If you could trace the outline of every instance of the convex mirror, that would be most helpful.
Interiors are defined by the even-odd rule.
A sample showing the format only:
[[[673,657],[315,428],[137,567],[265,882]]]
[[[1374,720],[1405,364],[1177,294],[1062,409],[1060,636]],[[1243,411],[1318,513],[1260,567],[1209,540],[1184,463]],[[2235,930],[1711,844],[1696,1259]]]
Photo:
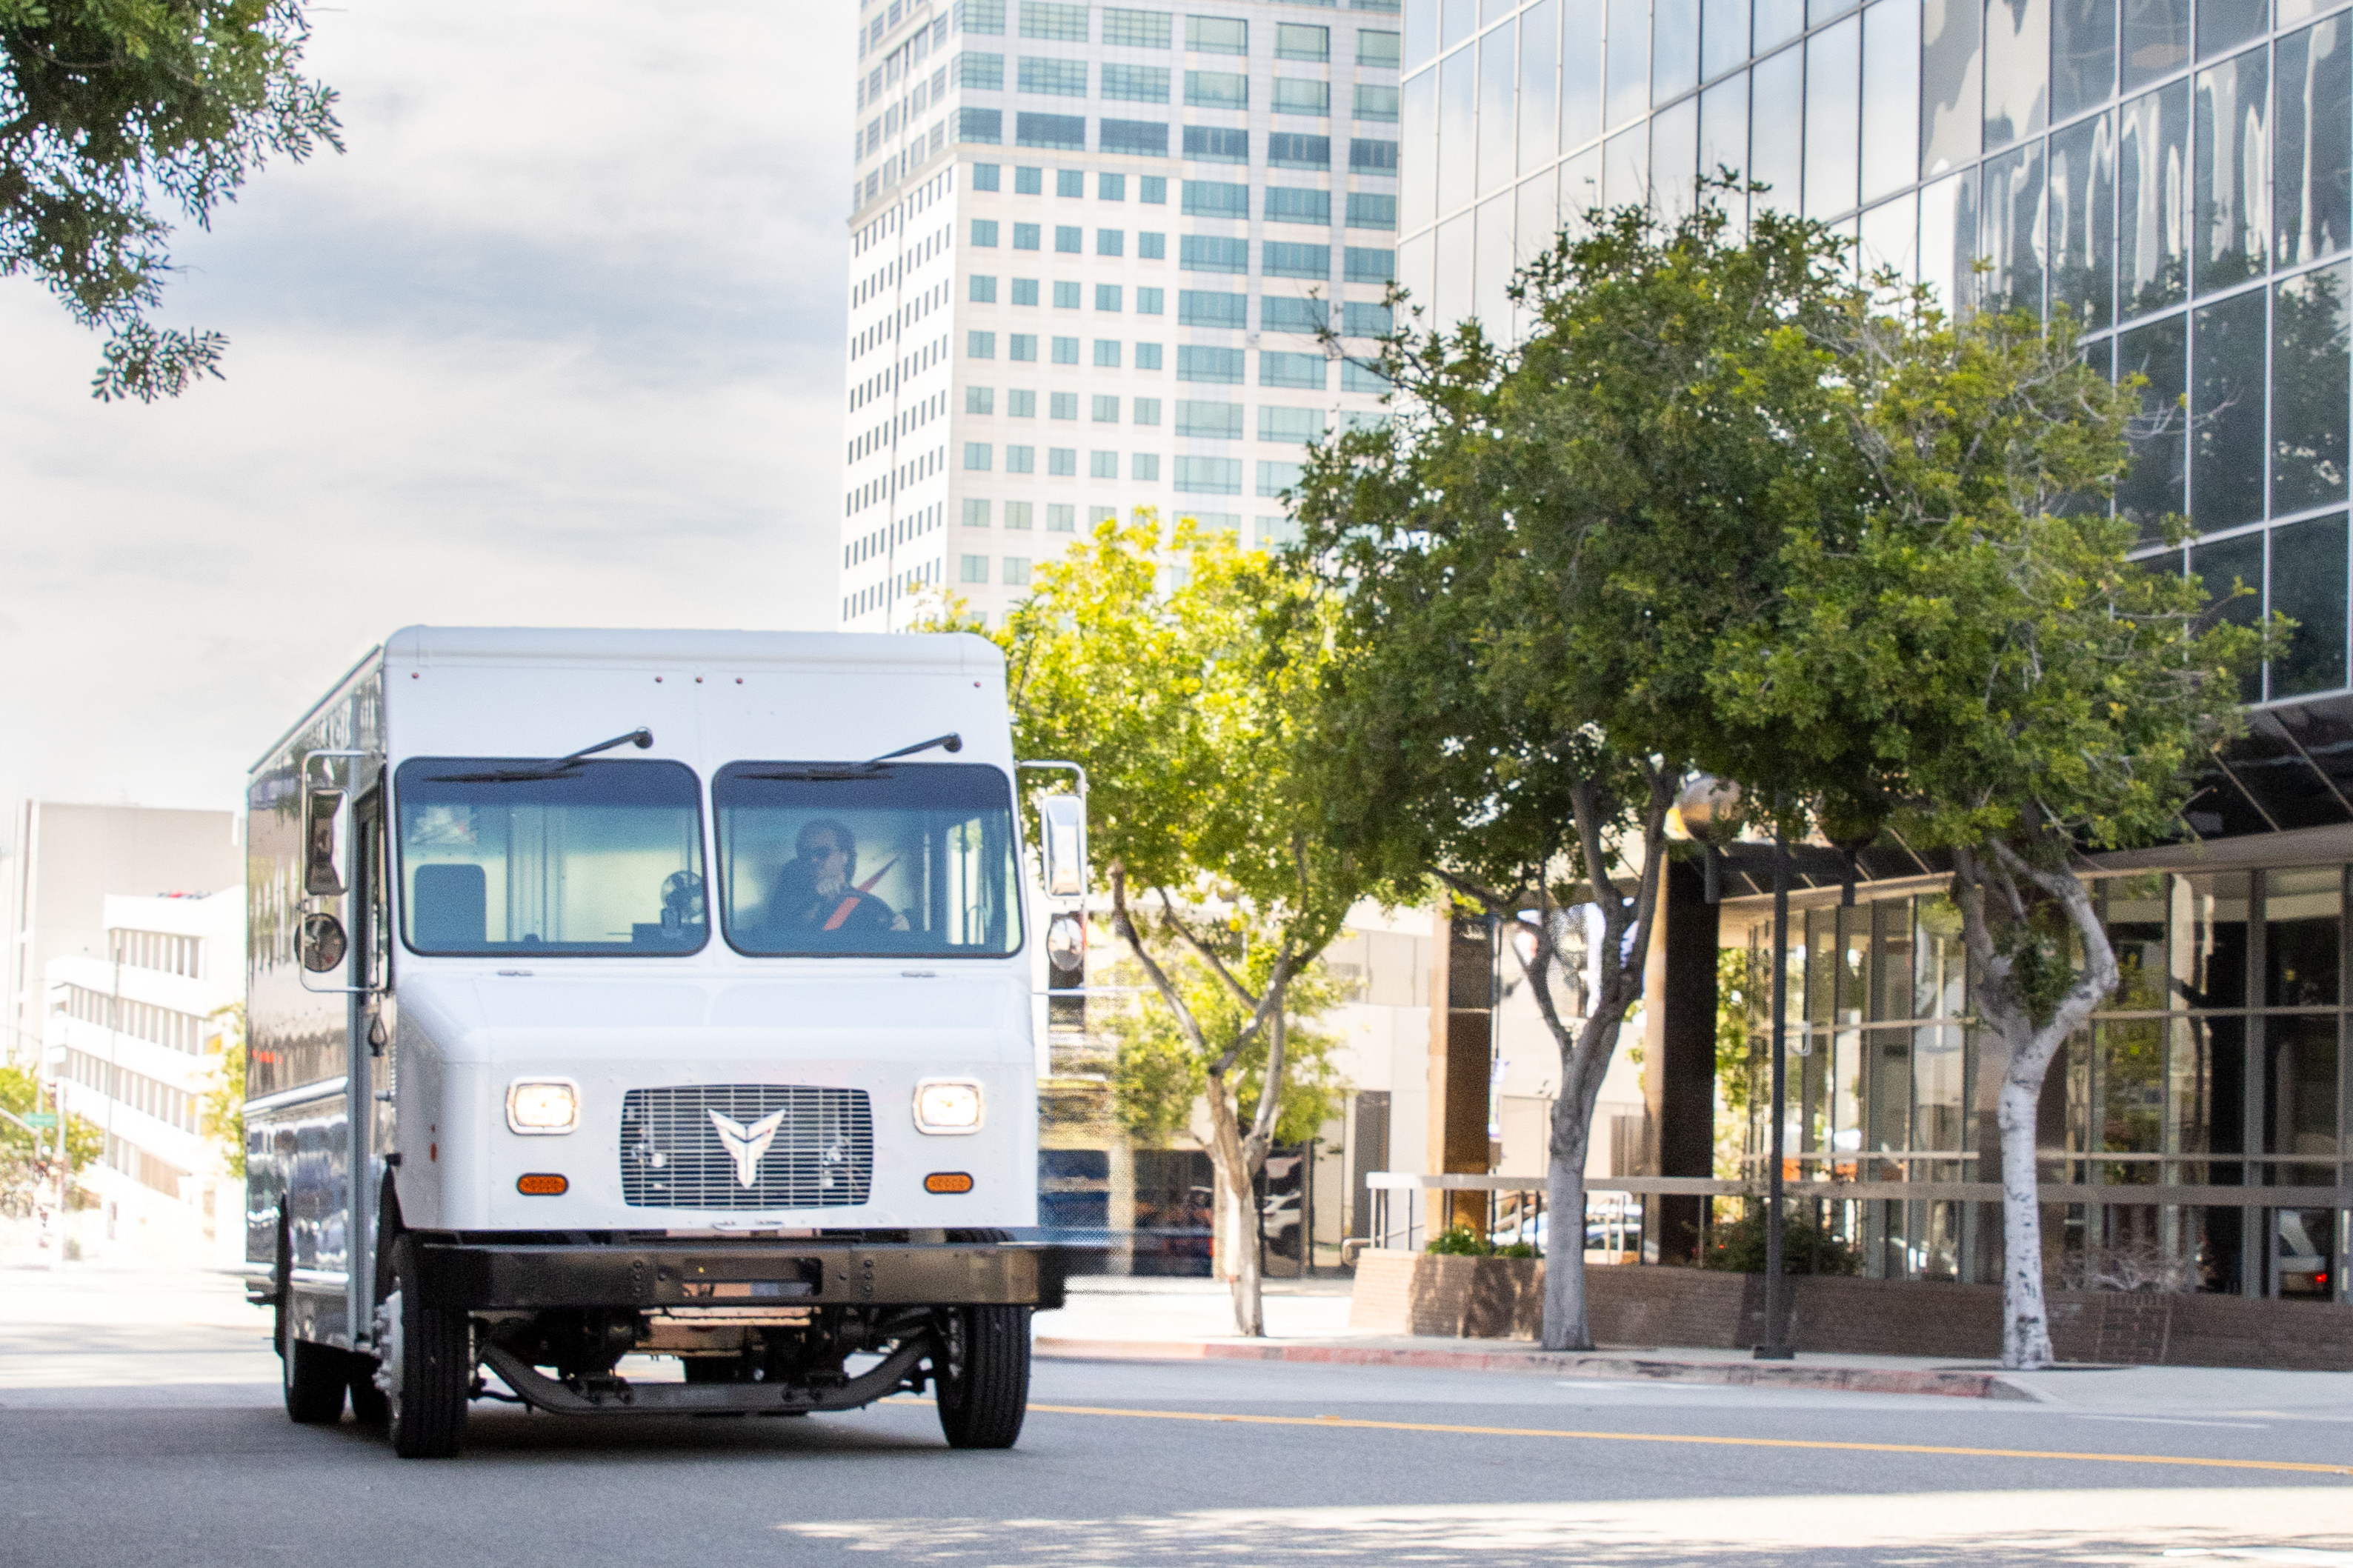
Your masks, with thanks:
[[[300,929],[299,953],[302,967],[309,972],[321,973],[334,971],[342,966],[348,952],[348,940],[342,923],[332,914],[313,913],[304,917]]]

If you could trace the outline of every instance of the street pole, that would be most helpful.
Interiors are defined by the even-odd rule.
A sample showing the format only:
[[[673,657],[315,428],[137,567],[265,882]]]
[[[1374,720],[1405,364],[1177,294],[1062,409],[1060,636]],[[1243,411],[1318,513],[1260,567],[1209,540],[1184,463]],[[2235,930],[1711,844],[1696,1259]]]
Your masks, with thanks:
[[[1773,854],[1774,924],[1771,1004],[1771,1080],[1768,1105],[1770,1128],[1766,1240],[1765,1328],[1753,1354],[1763,1362],[1794,1360],[1794,1351],[1784,1343],[1785,1300],[1783,1213],[1783,1177],[1785,1152],[1786,1039],[1788,881],[1786,839],[1777,821]]]

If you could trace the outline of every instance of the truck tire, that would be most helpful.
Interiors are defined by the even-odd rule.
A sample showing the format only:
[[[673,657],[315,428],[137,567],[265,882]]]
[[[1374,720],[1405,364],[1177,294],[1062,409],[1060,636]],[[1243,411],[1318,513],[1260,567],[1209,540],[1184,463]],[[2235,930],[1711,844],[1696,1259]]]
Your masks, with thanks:
[[[1025,1418],[1030,1375],[1030,1307],[997,1305],[946,1308],[938,1312],[946,1343],[934,1362],[936,1401],[943,1431],[950,1447],[961,1449],[1010,1448],[1017,1442]]]
[[[389,1433],[396,1454],[407,1458],[454,1458],[461,1449],[474,1368],[470,1325],[463,1310],[425,1307],[418,1293],[420,1249],[414,1235],[404,1235],[394,1244],[388,1292],[378,1309],[378,1384],[386,1399]]]

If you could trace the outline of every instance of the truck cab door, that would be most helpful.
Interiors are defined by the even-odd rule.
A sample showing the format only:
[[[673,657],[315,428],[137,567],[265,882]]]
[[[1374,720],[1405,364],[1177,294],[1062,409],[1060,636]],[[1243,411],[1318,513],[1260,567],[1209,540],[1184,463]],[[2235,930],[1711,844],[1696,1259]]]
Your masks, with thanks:
[[[349,1302],[354,1343],[370,1331],[374,1315],[380,1196],[385,1186],[384,1152],[393,1149],[395,1005],[390,992],[392,952],[389,858],[385,828],[385,791],[381,782],[353,805],[350,859],[353,869],[348,1082],[352,1085],[349,1164],[352,1184],[349,1235],[355,1238],[350,1261]]]

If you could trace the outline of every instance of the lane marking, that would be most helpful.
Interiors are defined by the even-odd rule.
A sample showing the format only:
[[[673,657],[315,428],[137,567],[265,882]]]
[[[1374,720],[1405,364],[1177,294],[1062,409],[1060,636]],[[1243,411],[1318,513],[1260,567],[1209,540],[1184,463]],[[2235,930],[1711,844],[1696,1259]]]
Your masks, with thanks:
[[[1029,1412],[1151,1419],[1597,1441],[2075,1461],[2295,1472],[2353,1478],[2353,1466],[2294,1461],[1820,1440],[1532,1428],[1397,1422],[1328,1416],[1287,1416],[1032,1404]]]
[[[2103,1421],[2261,1430],[2269,1429],[2266,1423],[2169,1417],[2144,1416],[2126,1415],[2067,1412],[2073,1418]]]

